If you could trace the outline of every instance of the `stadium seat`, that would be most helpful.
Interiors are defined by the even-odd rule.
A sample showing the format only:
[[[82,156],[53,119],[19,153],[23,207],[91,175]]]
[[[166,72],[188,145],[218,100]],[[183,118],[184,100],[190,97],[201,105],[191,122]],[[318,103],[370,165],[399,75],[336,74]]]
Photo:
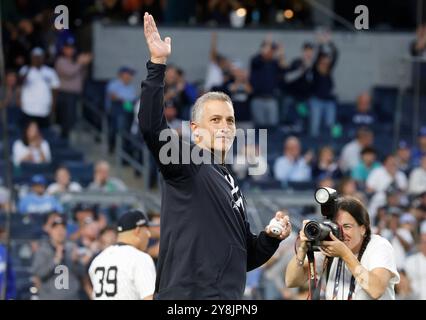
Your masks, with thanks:
[[[70,172],[72,179],[72,180],[77,181],[84,186],[86,186],[93,180],[94,168],[94,167],[92,163],[86,163],[79,161],[68,161],[63,163],[64,166],[67,167]]]
[[[60,148],[62,149],[58,149],[52,150],[52,158],[57,165],[61,165],[63,163],[69,161],[83,161],[84,157],[83,158],[83,153],[69,148],[64,149]]]

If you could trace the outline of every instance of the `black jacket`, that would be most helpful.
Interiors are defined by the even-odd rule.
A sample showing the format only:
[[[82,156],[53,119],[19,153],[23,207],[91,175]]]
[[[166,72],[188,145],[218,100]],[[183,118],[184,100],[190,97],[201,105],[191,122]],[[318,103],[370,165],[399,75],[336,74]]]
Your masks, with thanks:
[[[165,181],[162,194],[160,251],[158,260],[155,299],[241,299],[245,288],[246,272],[263,264],[272,256],[279,244],[280,240],[267,236],[263,231],[257,236],[251,233],[245,210],[245,204],[242,194],[226,167],[219,164],[196,164],[191,161],[189,164],[162,164],[159,159],[160,149],[168,142],[159,140],[160,131],[168,128],[163,112],[163,94],[165,65],[154,64],[149,61],[147,65],[148,72],[147,79],[142,82],[142,89],[139,116],[139,124],[145,140],[159,167]],[[192,144],[188,148],[201,154],[208,152]],[[181,147],[184,142],[179,141],[173,148]]]

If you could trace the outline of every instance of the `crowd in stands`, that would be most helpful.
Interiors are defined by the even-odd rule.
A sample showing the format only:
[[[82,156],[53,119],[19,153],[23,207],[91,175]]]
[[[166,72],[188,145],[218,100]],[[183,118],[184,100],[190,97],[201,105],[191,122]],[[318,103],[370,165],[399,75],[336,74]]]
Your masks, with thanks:
[[[267,36],[246,67],[243,62],[225,56],[217,51],[217,35],[212,34],[210,62],[206,70],[206,79],[202,85],[192,83],[186,78],[184,70],[175,64],[166,68],[164,110],[168,124],[182,135],[189,135],[188,128],[182,125],[190,116],[191,107],[199,95],[209,90],[226,92],[233,101],[238,125],[268,129],[268,149],[263,151],[261,145],[249,145],[236,152],[236,156],[248,161],[235,161],[231,168],[244,189],[314,190],[318,185],[337,188],[340,194],[356,196],[367,203],[374,231],[387,238],[395,248],[398,266],[403,277],[397,288],[399,298],[426,299],[426,141],[426,123],[422,124],[414,144],[408,141],[407,132],[393,149],[391,134],[392,120],[382,117],[383,103],[375,92],[359,92],[357,100],[347,106],[340,102],[334,88],[333,70],[339,62],[338,56],[346,54],[333,43],[331,32],[318,34],[317,43],[305,42],[298,57],[288,61],[283,45]],[[39,299],[85,299],[91,296],[91,287],[87,277],[87,269],[94,256],[117,239],[114,224],[116,217],[107,210],[83,202],[73,208],[65,208],[58,195],[67,192],[77,193],[88,192],[112,193],[128,191],[124,180],[111,176],[109,163],[100,158],[96,164],[86,163],[81,153],[74,149],[70,142],[75,123],[79,121],[77,112],[86,83],[90,78],[91,53],[79,51],[77,37],[71,32],[43,32],[44,15],[6,23],[6,47],[7,67],[4,105],[8,109],[10,138],[11,160],[16,193],[6,187],[4,177],[6,158],[0,162],[0,211],[12,210],[18,215],[43,217],[43,228],[32,243],[31,278]],[[117,132],[125,131],[139,138],[137,126],[138,90],[134,83],[135,69],[123,65],[105,87],[101,112],[109,118],[109,151],[114,153]],[[263,289],[260,297],[272,299],[296,299],[302,293],[284,288],[282,273],[291,256],[291,241],[285,241],[272,260],[249,276],[246,297],[259,297],[255,292]],[[114,18],[116,6],[123,5],[129,12],[151,10],[162,21],[158,1],[103,1],[102,15]],[[70,290],[55,290],[53,272],[58,265],[66,265],[70,271]],[[158,255],[159,227],[153,227],[151,244],[148,251],[154,258]],[[220,18],[223,4],[209,0],[209,15]],[[413,48],[413,54],[420,54],[426,47],[423,29]],[[12,285],[19,280],[11,273],[8,290],[8,298],[20,297]],[[249,175],[252,166],[265,168],[260,175]],[[0,261],[9,261],[0,245]],[[53,124],[59,125],[59,133],[51,129]],[[151,218],[160,220],[158,214],[152,213]]]

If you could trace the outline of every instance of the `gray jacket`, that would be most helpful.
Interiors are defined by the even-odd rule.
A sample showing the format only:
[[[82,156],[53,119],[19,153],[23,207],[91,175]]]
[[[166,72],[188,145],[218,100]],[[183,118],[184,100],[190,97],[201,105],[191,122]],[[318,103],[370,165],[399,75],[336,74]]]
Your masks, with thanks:
[[[70,242],[64,244],[65,251],[63,260],[59,264],[55,264],[54,259],[56,250],[50,241],[43,241],[41,244],[39,249],[34,255],[32,267],[32,273],[39,278],[41,282],[41,286],[39,290],[39,298],[43,300],[65,300],[78,299],[80,298],[79,294],[81,287],[81,280],[86,273],[84,266],[79,262],[72,262],[72,252],[74,244]]]

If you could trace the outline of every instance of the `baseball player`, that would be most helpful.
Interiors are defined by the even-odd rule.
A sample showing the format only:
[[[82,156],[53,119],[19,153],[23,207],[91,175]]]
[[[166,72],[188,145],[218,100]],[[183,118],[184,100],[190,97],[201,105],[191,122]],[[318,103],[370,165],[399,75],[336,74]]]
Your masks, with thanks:
[[[148,228],[150,224],[146,215],[142,212],[138,210],[133,210],[122,215],[119,219],[117,228],[118,236],[117,243],[108,247],[97,256],[90,265],[89,274],[93,289],[92,298],[96,300],[105,300],[109,299],[114,300],[152,300],[155,284],[156,273],[153,259],[145,252],[150,235]]]

